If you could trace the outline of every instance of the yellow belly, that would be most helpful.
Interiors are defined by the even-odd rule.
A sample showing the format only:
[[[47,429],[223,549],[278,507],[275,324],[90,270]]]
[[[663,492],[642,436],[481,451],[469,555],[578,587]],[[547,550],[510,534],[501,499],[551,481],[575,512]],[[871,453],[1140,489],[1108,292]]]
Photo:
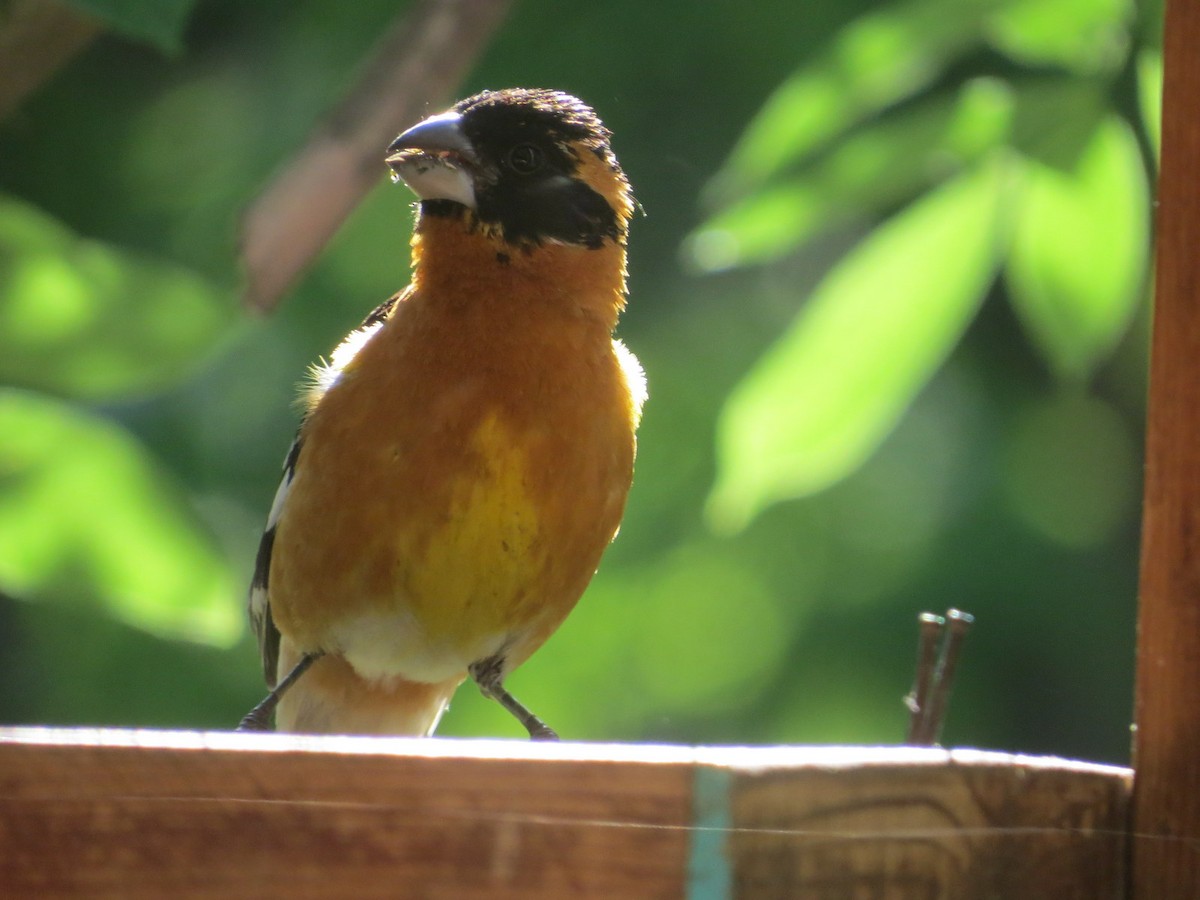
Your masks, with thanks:
[[[397,554],[410,562],[401,602],[420,621],[431,638],[469,645],[473,636],[497,634],[526,622],[539,611],[534,607],[550,598],[532,596],[538,587],[546,585],[552,567],[548,554],[554,535],[546,536],[548,511],[531,496],[528,456],[496,416],[487,419],[474,436],[475,457],[483,461],[483,469],[460,473],[449,487],[448,517],[431,530],[404,530],[398,537]]]
[[[373,443],[357,445],[361,454],[332,467],[327,460],[309,457],[310,470],[303,467],[307,445],[279,527],[271,575],[272,608],[281,632],[303,650],[323,650],[344,655],[362,676],[375,681],[397,676],[424,682],[442,681],[464,671],[471,662],[501,653],[515,666],[536,649],[569,612],[585,588],[618,524],[629,482],[632,457],[631,441],[600,440],[595,432],[573,437],[523,431],[493,413],[454,452],[444,447],[439,464],[422,454],[396,462]],[[302,531],[298,523],[321,523],[321,530]]]

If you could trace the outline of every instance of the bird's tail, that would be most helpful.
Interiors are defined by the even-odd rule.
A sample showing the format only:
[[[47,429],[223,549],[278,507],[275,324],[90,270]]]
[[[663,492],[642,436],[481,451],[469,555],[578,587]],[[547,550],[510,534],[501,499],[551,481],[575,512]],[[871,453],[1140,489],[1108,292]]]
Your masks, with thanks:
[[[382,683],[372,683],[361,678],[344,658],[331,654],[320,658],[282,697],[276,711],[276,727],[278,731],[313,733],[410,735],[423,736],[432,733],[455,690],[465,678],[465,674],[440,683],[420,683],[397,678]],[[280,673],[288,673],[300,659],[300,654],[285,638],[281,643],[278,667]]]

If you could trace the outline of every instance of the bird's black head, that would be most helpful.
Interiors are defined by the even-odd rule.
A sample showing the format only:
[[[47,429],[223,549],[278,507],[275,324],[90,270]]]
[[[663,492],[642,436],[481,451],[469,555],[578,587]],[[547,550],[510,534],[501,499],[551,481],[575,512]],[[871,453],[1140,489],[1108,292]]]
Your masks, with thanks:
[[[628,184],[611,150],[608,131],[589,107],[571,95],[551,90],[514,89],[480,93],[457,103],[450,111],[431,117],[401,134],[389,147],[387,161],[397,179],[403,179],[421,199],[423,210],[432,215],[462,215],[464,207],[482,228],[511,244],[527,246],[553,242],[598,248],[608,241],[623,242],[633,203]]]

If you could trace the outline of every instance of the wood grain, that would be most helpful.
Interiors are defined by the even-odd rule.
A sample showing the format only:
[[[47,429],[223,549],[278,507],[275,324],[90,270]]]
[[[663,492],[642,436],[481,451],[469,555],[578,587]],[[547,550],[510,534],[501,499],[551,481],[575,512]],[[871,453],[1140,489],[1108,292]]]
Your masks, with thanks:
[[[886,898],[900,900],[944,898],[1012,898],[1016,900],[1115,900],[1124,896],[1125,878],[1124,854],[1128,782],[1109,769],[1050,760],[958,753],[939,765],[917,760],[904,765],[879,761],[847,767],[811,767],[765,771],[742,778],[735,787],[733,820],[745,830],[733,838],[736,896],[759,898]]]
[[[1200,5],[1193,0],[1171,0],[1166,7],[1161,165],[1158,194],[1156,293],[1147,431],[1134,748],[1133,895],[1136,900],[1200,897],[1200,661],[1200,186],[1200,51]]]
[[[559,758],[525,759],[473,754],[470,742],[462,742],[459,756],[439,756],[364,739],[313,745],[264,736],[233,749],[229,744],[175,748],[149,745],[0,743],[0,894],[6,897],[72,896],[137,898],[188,897],[535,897],[620,896],[636,883],[638,897],[681,897],[686,831],[660,827],[685,825],[688,814],[688,773],[685,767]]]
[[[920,898],[1105,898],[1122,896],[1129,772],[1121,769],[993,753],[906,748],[798,747],[716,748],[524,742],[314,737],[220,733],[0,729],[0,897],[149,897],[678,898],[877,898],[881,900]]]

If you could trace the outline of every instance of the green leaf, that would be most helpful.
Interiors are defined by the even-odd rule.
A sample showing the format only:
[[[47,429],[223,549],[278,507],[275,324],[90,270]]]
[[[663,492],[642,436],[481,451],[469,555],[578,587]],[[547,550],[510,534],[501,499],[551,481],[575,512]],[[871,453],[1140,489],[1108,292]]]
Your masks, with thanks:
[[[1156,168],[1158,158],[1161,152],[1162,86],[1163,74],[1163,60],[1161,50],[1146,50],[1139,54],[1137,68],[1139,105],[1143,126],[1154,152]]]
[[[942,185],[881,226],[832,270],[782,338],[769,349],[729,397],[718,424],[718,477],[707,507],[711,524],[718,529],[738,529],[769,504],[821,490],[856,469],[880,443],[956,343],[974,315],[994,278],[1001,227],[998,213],[1003,167],[996,159]]]
[[[1101,80],[1058,75],[1024,78],[1016,83],[1017,100],[1013,121],[1012,145],[1022,154],[1065,171],[1074,168],[1109,108],[1108,85]]]
[[[233,320],[233,306],[225,295],[188,270],[75,236],[59,223],[32,206],[0,196],[0,380],[88,399],[102,399],[161,389],[191,372]]]
[[[999,0],[910,0],[906,3],[895,3],[857,19],[842,30],[825,53],[793,74],[774,92],[744,132],[728,161],[710,186],[710,195],[725,201],[752,190],[819,149],[851,127],[931,84],[949,63],[978,40],[983,21]]]
[[[997,146],[1007,138],[1013,106],[1012,90],[1005,83],[989,77],[967,81],[956,95],[941,95],[891,114],[845,138],[797,177],[762,189],[713,216],[689,237],[685,248],[690,262],[702,271],[717,271],[735,266],[762,263],[781,256],[820,233],[869,216],[882,214]]]
[[[242,613],[225,564],[180,495],[128,435],[111,424],[54,401],[16,390],[0,390],[0,590],[13,596],[100,604],[115,618],[157,634],[228,646],[242,633]]]
[[[1014,218],[1013,241],[1005,272],[1012,301],[1025,326],[1060,378],[1085,379],[1110,352],[1124,333],[1141,297],[1149,243],[1149,191],[1138,143],[1126,121],[1111,115],[1098,129],[1074,169],[1066,173],[1032,160],[1024,161],[1024,177]]]
[[[693,708],[737,710],[771,685],[773,672],[786,657],[794,631],[769,588],[750,562],[727,546],[682,545],[656,565],[640,585],[643,600],[637,613],[646,626],[631,640],[638,679],[636,694],[650,700],[658,714],[685,714]],[[704,659],[683,663],[673,655],[655,651],[665,634],[671,634],[681,647],[706,647]]]
[[[198,0],[65,0],[71,5],[98,18],[112,30],[127,37],[146,42],[172,54],[180,51],[183,30],[189,15]]]
[[[1122,63],[1129,47],[1129,27],[1133,12],[1131,0],[1012,0],[994,14],[989,24],[989,31],[993,45],[1014,60],[1026,66],[1060,65],[1080,74],[1116,71]]]
[[[1018,409],[1000,447],[1001,491],[1007,506],[1023,524],[1052,542],[1079,550],[1105,545],[1125,534],[1137,505],[1140,486],[1140,457],[1124,415],[1106,401],[1069,390],[1056,395],[1039,396]]]

